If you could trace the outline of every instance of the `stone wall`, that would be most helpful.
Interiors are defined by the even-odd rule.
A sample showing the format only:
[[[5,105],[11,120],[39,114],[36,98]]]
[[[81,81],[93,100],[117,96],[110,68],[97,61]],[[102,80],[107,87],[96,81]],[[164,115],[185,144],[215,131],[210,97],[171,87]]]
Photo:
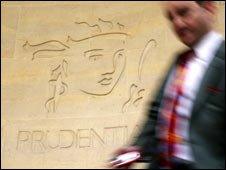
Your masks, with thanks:
[[[169,23],[164,17],[160,2],[153,2],[1,2],[2,25],[1,54],[1,88],[2,92],[1,101],[1,157],[2,168],[105,168],[106,162],[111,156],[113,150],[132,141],[138,131],[145,117],[148,104],[176,52],[184,47],[173,34],[169,27]],[[216,2],[219,10],[216,20],[216,29],[224,35],[225,31],[225,2]]]

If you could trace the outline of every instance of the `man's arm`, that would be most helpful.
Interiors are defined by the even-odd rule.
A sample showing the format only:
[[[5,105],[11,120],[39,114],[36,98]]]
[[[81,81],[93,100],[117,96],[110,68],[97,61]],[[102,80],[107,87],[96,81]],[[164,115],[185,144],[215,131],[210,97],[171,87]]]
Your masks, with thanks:
[[[147,119],[144,123],[139,134],[136,139],[131,145],[134,146],[138,146],[141,150],[142,157],[145,161],[145,159],[150,159],[156,151],[158,140],[157,142],[156,133],[156,126],[158,118],[159,111],[162,99],[163,99],[164,90],[169,77],[172,73],[178,60],[178,57],[175,58],[175,59],[168,70],[167,74],[165,76],[159,89],[157,89],[157,93],[156,93],[154,98],[149,105],[149,109],[147,113]]]
[[[156,97],[151,102],[149,105],[149,108],[147,118],[143,125],[143,126],[138,136],[134,142],[133,141],[132,146],[138,146],[141,148],[142,156],[143,157],[149,156],[155,153],[155,151],[157,144],[157,140],[155,136],[156,131],[156,127],[158,116],[160,106],[163,95],[163,92],[165,84],[165,80],[162,84],[162,85],[158,91]]]
[[[151,158],[155,152],[157,144],[157,140],[155,136],[155,132],[160,105],[163,97],[163,93],[169,76],[172,72],[174,67],[177,60],[178,59],[174,60],[169,69],[161,86],[158,90],[154,98],[150,104],[149,110],[148,110],[147,114],[147,119],[142,128],[138,136],[135,141],[131,141],[133,142],[128,146],[125,146],[116,150],[113,154],[115,157],[122,154],[132,152],[138,152],[141,154],[141,158],[135,162],[150,162]],[[123,166],[123,168],[129,168],[133,163],[133,161]],[[110,163],[109,167],[115,167],[115,165]]]

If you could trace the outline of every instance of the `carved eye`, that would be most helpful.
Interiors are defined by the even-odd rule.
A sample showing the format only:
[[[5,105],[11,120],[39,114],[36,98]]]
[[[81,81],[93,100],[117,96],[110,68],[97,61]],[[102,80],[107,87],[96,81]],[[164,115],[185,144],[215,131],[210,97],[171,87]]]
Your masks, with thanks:
[[[118,55],[118,58],[122,58],[123,57],[123,53],[120,52]]]
[[[96,54],[98,55],[93,55],[89,56],[89,60],[93,62],[95,62],[95,61],[100,59],[102,56],[102,54]]]
[[[116,55],[118,59],[119,59],[123,58],[124,54],[124,49],[121,49],[117,51]]]

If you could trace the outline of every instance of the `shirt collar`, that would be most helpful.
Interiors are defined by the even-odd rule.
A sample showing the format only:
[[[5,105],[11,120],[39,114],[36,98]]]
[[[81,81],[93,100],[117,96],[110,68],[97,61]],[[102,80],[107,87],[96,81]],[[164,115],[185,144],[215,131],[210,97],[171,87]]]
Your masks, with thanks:
[[[215,52],[218,48],[220,44],[223,39],[222,36],[214,31],[211,31],[207,33],[198,44],[195,45],[193,49],[194,49],[196,56],[202,60],[206,61],[207,63],[210,59],[211,61],[212,56],[214,56]]]

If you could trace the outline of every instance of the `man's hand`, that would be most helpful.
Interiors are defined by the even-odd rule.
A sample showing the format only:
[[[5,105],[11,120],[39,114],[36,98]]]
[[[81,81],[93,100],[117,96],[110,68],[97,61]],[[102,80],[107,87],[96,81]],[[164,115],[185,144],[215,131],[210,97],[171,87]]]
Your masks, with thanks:
[[[136,152],[140,153],[141,151],[140,147],[136,146],[130,146],[126,147],[120,148],[113,153],[114,157],[116,157],[120,155],[132,152]],[[127,169],[135,162],[137,161],[135,159],[134,161],[130,161],[125,164],[119,165],[120,162],[116,161],[110,161],[109,166],[110,168],[119,169]]]

